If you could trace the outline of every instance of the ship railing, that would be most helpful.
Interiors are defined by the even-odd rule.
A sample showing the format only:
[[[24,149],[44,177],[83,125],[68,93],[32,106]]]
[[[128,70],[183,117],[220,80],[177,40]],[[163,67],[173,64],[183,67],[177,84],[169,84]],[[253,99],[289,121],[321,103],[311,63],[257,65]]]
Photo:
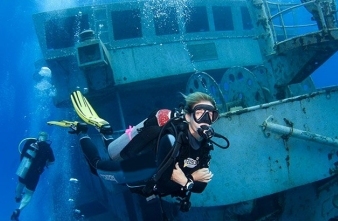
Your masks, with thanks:
[[[327,33],[328,29],[337,27],[336,20],[337,22],[336,7],[335,0],[303,0],[303,3],[288,3],[272,2],[266,1],[265,4],[269,18],[270,23],[274,36],[275,42],[279,42],[298,35],[302,35],[310,33],[317,31],[323,31]],[[316,23],[305,23],[309,21],[303,19],[310,19]],[[309,17],[305,15],[310,15]]]

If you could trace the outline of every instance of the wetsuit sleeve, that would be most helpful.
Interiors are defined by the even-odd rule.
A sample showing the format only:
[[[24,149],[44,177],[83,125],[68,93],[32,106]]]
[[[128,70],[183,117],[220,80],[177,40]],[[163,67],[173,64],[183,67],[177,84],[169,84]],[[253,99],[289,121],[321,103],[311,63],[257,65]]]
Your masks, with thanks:
[[[176,162],[172,162],[166,169],[161,176],[160,180],[158,182],[157,186],[158,192],[162,193],[163,194],[171,194],[180,191],[181,187],[180,185],[175,182],[171,180],[172,173]],[[165,135],[160,141],[159,150],[157,158],[158,166],[160,166],[160,164],[166,160],[168,154],[173,147],[175,140],[174,136],[169,134],[170,135]]]
[[[181,185],[171,180],[172,170],[173,172],[174,167],[174,163],[171,165],[170,165],[162,175],[157,185],[157,189],[159,193],[167,195],[167,194],[171,194],[175,193],[180,192],[181,188]]]
[[[194,181],[194,185],[191,191],[191,192],[195,193],[199,193],[203,192],[207,185],[207,183],[196,181]]]
[[[203,192],[206,187],[208,183],[196,181],[194,181],[194,185],[191,191],[192,192],[196,193],[200,193]],[[208,157],[205,157],[203,161],[202,159],[203,162],[201,162],[201,167],[199,168],[209,168],[209,164],[211,159],[210,155],[208,153]]]

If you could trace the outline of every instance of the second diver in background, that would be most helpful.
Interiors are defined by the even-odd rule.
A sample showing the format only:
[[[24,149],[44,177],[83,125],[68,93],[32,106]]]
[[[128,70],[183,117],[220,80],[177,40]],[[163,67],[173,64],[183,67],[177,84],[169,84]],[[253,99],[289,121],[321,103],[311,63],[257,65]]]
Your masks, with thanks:
[[[47,167],[55,161],[54,154],[48,139],[48,134],[45,132],[40,132],[38,138],[31,138],[23,139],[26,141],[22,150],[20,154],[20,164],[18,168],[16,173],[18,176],[18,183],[16,187],[15,196],[15,201],[20,204],[18,208],[14,211],[10,219],[18,221],[20,213],[25,206],[29,203],[31,199],[39,181],[40,176],[43,172],[45,167]]]

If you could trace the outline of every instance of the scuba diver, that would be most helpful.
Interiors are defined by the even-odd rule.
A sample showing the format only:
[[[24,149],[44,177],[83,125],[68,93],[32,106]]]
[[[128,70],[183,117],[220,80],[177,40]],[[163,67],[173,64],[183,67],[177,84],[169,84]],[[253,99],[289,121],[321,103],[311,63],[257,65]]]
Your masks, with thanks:
[[[90,167],[92,173],[99,176],[108,189],[112,183],[127,185],[130,191],[146,197],[157,196],[161,197],[170,195],[181,199],[181,211],[187,212],[191,205],[189,200],[191,193],[201,193],[212,179],[213,173],[209,170],[210,152],[214,147],[210,138],[216,134],[211,126],[218,118],[219,114],[214,99],[205,93],[197,92],[184,96],[186,104],[179,110],[162,109],[153,113],[146,119],[134,127],[129,127],[124,134],[116,139],[112,138],[112,129],[108,122],[99,117],[86,99],[80,92],[76,91],[71,94],[72,103],[78,115],[85,123],[62,121],[49,121],[48,125],[55,125],[72,128],[69,133],[78,135],[81,148]],[[87,124],[93,125],[101,134],[109,155],[110,159],[106,160],[101,158],[96,147],[87,134]],[[229,141],[224,137],[219,136],[227,141],[226,149],[229,145]]]
[[[26,138],[21,141],[19,145],[20,159],[20,164],[15,174],[18,176],[18,183],[16,187],[15,196],[15,202],[20,203],[19,208],[14,210],[13,214],[11,216],[11,220],[18,220],[20,213],[25,206],[29,203],[36,188],[41,174],[43,173],[45,167],[47,167],[52,164],[55,160],[53,151],[51,148],[51,143],[48,139],[48,134],[45,132],[40,132],[38,138]],[[26,141],[21,152],[20,150],[20,145],[25,141]]]

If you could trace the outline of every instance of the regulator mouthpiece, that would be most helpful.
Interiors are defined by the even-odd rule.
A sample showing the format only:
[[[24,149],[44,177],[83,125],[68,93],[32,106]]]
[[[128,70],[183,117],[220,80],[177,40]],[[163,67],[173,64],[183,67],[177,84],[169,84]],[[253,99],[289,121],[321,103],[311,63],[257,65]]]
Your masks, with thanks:
[[[211,126],[205,125],[201,125],[201,127],[197,129],[198,134],[203,138],[205,139],[209,139],[213,137],[215,133],[213,128]]]

